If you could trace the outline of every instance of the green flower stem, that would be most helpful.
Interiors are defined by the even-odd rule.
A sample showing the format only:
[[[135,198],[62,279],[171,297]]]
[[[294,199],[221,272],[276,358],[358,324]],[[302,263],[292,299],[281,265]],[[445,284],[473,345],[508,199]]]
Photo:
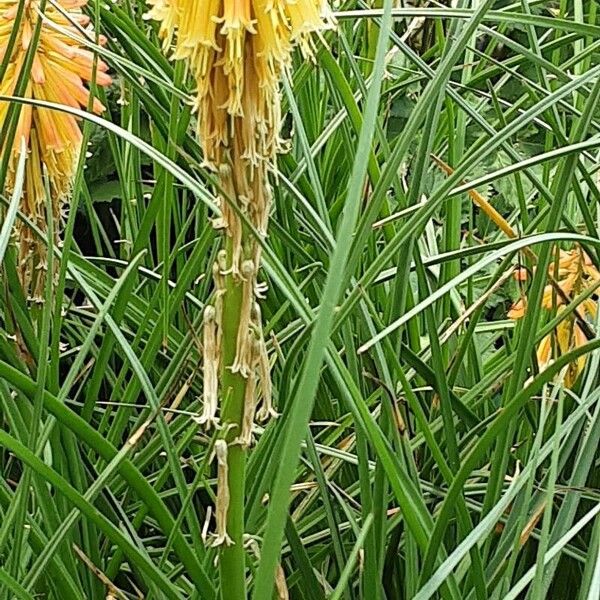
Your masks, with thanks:
[[[220,564],[221,596],[222,600],[246,600],[245,553],[243,545],[245,493],[246,450],[240,444],[232,443],[240,435],[244,409],[244,399],[247,380],[238,373],[232,373],[231,368],[235,358],[237,334],[240,323],[240,316],[243,297],[243,286],[230,275],[226,276],[226,286],[223,300],[222,323],[221,390],[223,401],[221,420],[225,431],[224,436],[229,445],[228,450],[228,480],[230,499],[227,521],[227,531],[233,542],[230,546],[223,545],[220,554]],[[227,265],[232,263],[232,249],[231,238],[227,237],[226,245],[227,257]]]

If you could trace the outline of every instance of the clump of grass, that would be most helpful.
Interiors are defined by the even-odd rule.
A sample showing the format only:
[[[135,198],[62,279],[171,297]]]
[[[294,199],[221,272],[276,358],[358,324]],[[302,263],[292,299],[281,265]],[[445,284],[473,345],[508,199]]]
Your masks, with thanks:
[[[598,452],[600,421],[598,314],[598,104],[600,93],[598,6],[591,2],[476,2],[459,6],[403,6],[387,1],[334,3],[331,15],[318,3],[211,0],[150,3],[0,0],[0,86],[2,203],[0,317],[0,600],[16,598],[283,599],[294,600],[552,598],[597,598],[599,564]],[[40,143],[42,118],[69,125],[68,167],[60,170],[65,193],[57,193],[50,157],[59,152],[21,151],[26,111]],[[38,289],[44,300],[33,307],[19,269],[19,243],[31,239],[56,275]],[[37,95],[35,56],[57,60],[69,49],[57,96]],[[33,164],[43,209],[41,222],[26,210]],[[53,206],[71,204],[63,227]],[[52,78],[42,93],[56,93]]]

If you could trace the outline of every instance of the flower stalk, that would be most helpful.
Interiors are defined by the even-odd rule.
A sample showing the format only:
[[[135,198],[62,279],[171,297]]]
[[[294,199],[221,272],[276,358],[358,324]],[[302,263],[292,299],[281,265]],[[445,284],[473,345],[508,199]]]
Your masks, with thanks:
[[[245,530],[244,510],[245,506],[246,458],[247,450],[239,441],[242,431],[244,417],[247,381],[240,372],[234,372],[231,368],[237,353],[237,334],[241,325],[241,310],[244,299],[244,290],[232,272],[226,275],[226,290],[223,296],[223,321],[220,372],[221,412],[220,416],[223,439],[228,447],[228,475],[227,484],[229,500],[226,528],[232,543],[220,546],[219,565],[221,580],[221,597],[236,600],[246,599],[246,559],[243,541]],[[226,242],[227,259],[231,262],[233,254],[233,245],[229,239]],[[218,488],[217,497],[222,493],[222,488]]]

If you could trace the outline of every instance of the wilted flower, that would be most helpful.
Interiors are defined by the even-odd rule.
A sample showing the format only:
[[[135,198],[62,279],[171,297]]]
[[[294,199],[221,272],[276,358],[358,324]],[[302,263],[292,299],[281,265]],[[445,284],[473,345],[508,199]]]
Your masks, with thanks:
[[[28,52],[38,20],[42,19],[39,41],[36,48],[24,95],[28,99],[47,101],[75,108],[86,108],[89,101],[89,92],[84,83],[92,81],[94,55],[84,48],[84,35],[89,34],[89,18],[81,13],[81,8],[87,4],[87,0],[57,0],[53,3],[48,2],[42,17],[39,0],[25,0],[21,20],[17,21],[20,0],[0,0],[0,62],[10,50],[8,67],[0,86],[0,95],[14,96],[17,82]],[[22,105],[12,147],[2,146],[2,151],[11,152],[6,187],[10,192],[13,185],[18,153],[24,138],[28,154],[21,210],[44,232],[46,220],[44,173],[47,177],[54,215],[55,227],[59,224],[63,207],[68,199],[81,146],[82,135],[76,118],[66,113],[30,105]],[[26,226],[17,225],[20,261],[19,270],[23,283],[30,287],[34,298],[39,298],[44,279],[37,272],[45,269],[46,261],[43,246]],[[96,83],[107,86],[111,82],[105,63],[97,61]],[[0,105],[0,128],[5,124],[9,105],[3,101]],[[19,27],[13,48],[7,48],[14,28]],[[95,99],[91,108],[98,114],[105,108]]]
[[[574,298],[600,282],[600,273],[594,266],[589,256],[581,248],[577,247],[570,251],[559,250],[558,261],[550,266],[549,273],[556,278],[558,286],[566,298]],[[553,332],[544,338],[537,347],[538,364],[542,369],[550,363],[553,357],[557,357],[585,344],[587,340],[586,334],[572,312],[562,320]],[[565,309],[563,296],[557,293],[552,285],[546,285],[541,304],[547,310],[558,309],[559,314]],[[565,386],[571,387],[585,367],[586,357],[582,356],[569,365],[565,378]],[[578,305],[577,310],[581,318],[591,321],[596,318],[597,304],[595,300],[588,298]],[[513,304],[508,314],[510,319],[521,319],[526,311],[526,299],[522,298]],[[519,269],[515,275],[520,282],[528,278],[525,269]]]

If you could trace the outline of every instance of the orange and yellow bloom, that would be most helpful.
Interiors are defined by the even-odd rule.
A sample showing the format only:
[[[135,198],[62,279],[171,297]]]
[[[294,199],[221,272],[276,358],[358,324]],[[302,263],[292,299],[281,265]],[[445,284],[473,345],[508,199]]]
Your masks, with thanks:
[[[293,46],[299,45],[307,57],[313,54],[312,34],[320,32],[333,21],[325,0],[149,0],[150,10],[146,17],[159,21],[165,50],[175,59],[183,59],[188,63],[196,83],[195,105],[198,115],[198,132],[206,164],[219,171],[223,188],[234,190],[244,212],[259,232],[265,234],[270,202],[267,170],[280,147],[280,79],[290,63]],[[256,248],[244,253],[240,245],[237,219],[222,201],[223,218],[220,222],[237,242],[233,270],[239,275],[243,258],[255,258]]]
[[[565,297],[573,299],[600,283],[600,273],[594,266],[589,256],[581,248],[577,247],[570,251],[559,251],[557,264],[553,263],[549,270],[550,275],[554,276]],[[548,365],[553,358],[564,354],[587,343],[587,338],[576,317],[571,313],[558,324],[555,330],[541,341],[537,349],[537,360],[541,369]],[[546,285],[542,300],[542,307],[547,310],[557,310],[559,315],[565,309],[563,297],[557,293],[552,285]],[[583,355],[569,365],[564,378],[566,387],[572,387],[585,366],[587,356]],[[591,298],[587,298],[578,305],[577,310],[580,317],[591,322],[595,319],[597,312],[597,302]],[[526,298],[520,298],[511,308],[507,316],[512,319],[521,319],[526,313]],[[516,277],[520,280],[526,279],[527,275],[524,270],[519,270]]]
[[[273,157],[278,148],[279,116],[279,84],[283,71],[288,67],[293,46],[300,45],[307,56],[312,53],[311,34],[321,31],[331,20],[327,6],[320,0],[187,0],[148,0],[151,7],[148,17],[160,21],[160,32],[167,50],[173,46],[173,58],[187,60],[196,80],[200,135],[207,162],[216,165],[223,163],[225,151],[229,150],[253,161]],[[232,148],[230,142],[234,138],[239,139],[239,148]]]
[[[20,0],[0,0],[0,63],[10,51],[7,70],[0,85],[0,96],[15,96],[17,81],[24,65],[39,19],[42,23],[31,69],[23,95],[27,99],[51,102],[74,108],[86,108],[89,102],[89,91],[85,85],[93,79],[94,65],[94,54],[86,49],[84,36],[90,35],[89,20],[81,11],[88,0],[58,0],[53,3],[47,2],[42,16],[39,0],[25,0],[21,17],[18,22]],[[21,108],[12,147],[1,146],[3,152],[11,152],[5,188],[10,191],[14,184],[14,173],[21,144],[24,139],[28,153],[21,209],[43,232],[46,228],[46,201],[45,176],[48,183],[54,215],[55,227],[59,226],[62,213],[69,196],[73,177],[81,148],[82,134],[76,118],[66,113],[25,103]],[[39,299],[44,279],[38,274],[44,271],[46,262],[43,245],[28,227],[18,224],[17,229],[21,278],[35,299]],[[108,85],[111,81],[106,64],[97,60],[95,80],[98,85]],[[5,123],[8,111],[8,103],[0,101],[0,128]],[[105,109],[97,99],[91,105],[94,112],[100,113]],[[8,47],[11,35],[16,27],[18,32],[13,47]]]
[[[183,59],[188,63],[196,83],[195,107],[198,114],[198,132],[206,164],[218,171],[223,189],[234,191],[242,210],[259,233],[265,235],[272,196],[268,181],[268,170],[282,146],[280,140],[280,79],[290,64],[293,47],[299,45],[307,57],[313,54],[312,34],[320,32],[334,21],[324,0],[149,0],[150,10],[147,17],[161,22],[159,32],[164,41],[164,48],[175,59]],[[235,249],[232,270],[240,278],[243,259],[254,259],[258,266],[259,248],[250,242],[243,250],[239,219],[223,200],[221,206],[223,217],[219,222],[234,241]]]

